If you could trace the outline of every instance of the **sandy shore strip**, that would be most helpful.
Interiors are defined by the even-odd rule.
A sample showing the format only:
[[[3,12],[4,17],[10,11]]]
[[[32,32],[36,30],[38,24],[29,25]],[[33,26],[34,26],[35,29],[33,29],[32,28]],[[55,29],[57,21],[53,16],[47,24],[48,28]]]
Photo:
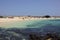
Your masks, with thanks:
[[[0,23],[3,22],[11,22],[18,21],[22,21],[33,20],[45,20],[56,19],[60,19],[60,18],[33,18],[21,19],[23,18],[19,19],[15,18],[16,19],[6,18],[0,18]]]

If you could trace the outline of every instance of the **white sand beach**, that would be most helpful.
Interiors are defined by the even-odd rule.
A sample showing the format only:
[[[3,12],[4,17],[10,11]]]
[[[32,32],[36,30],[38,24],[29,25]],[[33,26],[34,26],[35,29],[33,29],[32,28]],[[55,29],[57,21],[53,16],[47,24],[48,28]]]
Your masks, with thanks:
[[[21,18],[0,18],[0,23],[3,22],[10,22],[17,21],[21,21],[32,20],[44,20],[55,19],[60,19],[60,18],[23,18],[25,19]]]
[[[60,18],[25,18],[27,19],[23,18],[25,19],[21,18],[0,18],[0,27],[7,28],[17,27],[21,27],[25,28],[27,24],[28,25],[29,23],[29,25],[34,23],[38,20],[42,20],[40,21],[45,20],[56,19],[60,19]]]

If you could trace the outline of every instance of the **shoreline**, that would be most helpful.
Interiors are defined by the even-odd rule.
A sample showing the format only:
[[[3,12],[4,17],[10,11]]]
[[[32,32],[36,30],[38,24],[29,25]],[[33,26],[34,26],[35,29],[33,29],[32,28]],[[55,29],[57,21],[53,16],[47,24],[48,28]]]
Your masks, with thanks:
[[[54,19],[60,19],[60,18],[34,18],[32,19],[31,17],[30,19],[27,18],[27,19],[25,19],[23,20],[23,19],[16,19],[16,18],[15,19],[11,19],[11,18],[0,18],[0,29],[2,27],[2,28],[20,28],[21,27],[21,28],[25,28],[27,24],[31,24],[32,22],[35,23],[36,21],[43,21],[44,20],[45,21],[45,20],[54,20]],[[27,23],[28,21],[31,21],[29,23]],[[26,22],[26,23],[25,23]],[[20,23],[20,24],[19,23]],[[17,24],[17,25],[16,25]]]
[[[23,21],[34,20],[47,20],[56,19],[60,19],[60,18],[24,18],[26,19],[20,18],[0,18],[0,22],[10,22],[14,21],[12,22],[17,21]]]

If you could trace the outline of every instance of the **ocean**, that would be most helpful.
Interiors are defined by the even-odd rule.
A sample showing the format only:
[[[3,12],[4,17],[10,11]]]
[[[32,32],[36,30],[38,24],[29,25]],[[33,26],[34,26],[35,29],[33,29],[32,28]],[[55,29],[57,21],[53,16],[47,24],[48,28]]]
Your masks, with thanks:
[[[9,22],[1,23],[0,24],[0,40],[28,40],[29,38],[29,34],[43,35],[43,36],[47,34],[48,33],[55,33],[59,35],[60,35],[60,19],[51,19],[47,20],[35,20],[21,21],[11,22],[7,23]]]

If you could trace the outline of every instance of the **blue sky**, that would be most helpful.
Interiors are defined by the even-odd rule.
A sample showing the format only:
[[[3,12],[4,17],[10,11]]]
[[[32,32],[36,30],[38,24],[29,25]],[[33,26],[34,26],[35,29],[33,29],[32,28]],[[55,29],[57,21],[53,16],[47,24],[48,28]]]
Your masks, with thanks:
[[[0,15],[7,16],[18,16],[29,15],[38,16],[47,15],[56,16],[60,16],[60,0],[0,0]]]

